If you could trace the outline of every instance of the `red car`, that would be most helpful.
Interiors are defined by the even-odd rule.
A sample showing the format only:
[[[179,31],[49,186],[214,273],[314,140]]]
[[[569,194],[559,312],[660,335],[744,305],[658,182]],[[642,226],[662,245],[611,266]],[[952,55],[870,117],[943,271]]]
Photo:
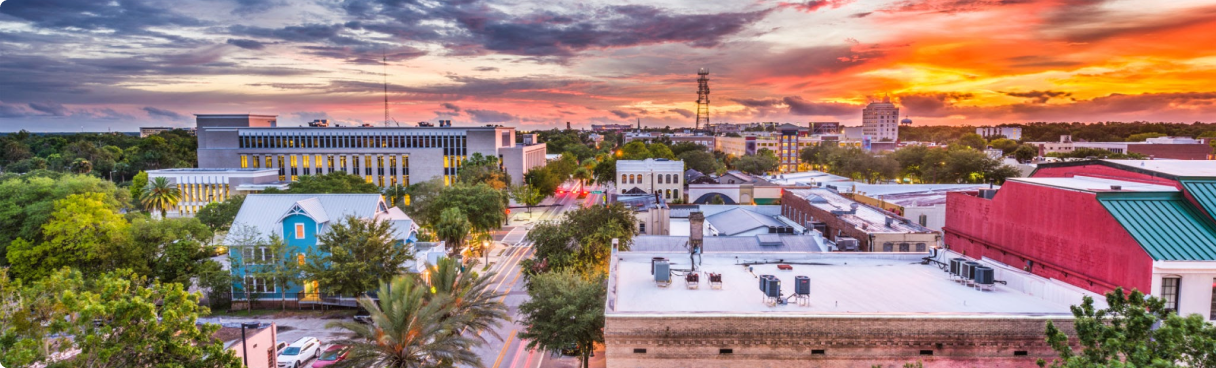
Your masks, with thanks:
[[[349,352],[350,348],[343,345],[330,345],[312,365],[313,368],[327,367],[345,359]]]

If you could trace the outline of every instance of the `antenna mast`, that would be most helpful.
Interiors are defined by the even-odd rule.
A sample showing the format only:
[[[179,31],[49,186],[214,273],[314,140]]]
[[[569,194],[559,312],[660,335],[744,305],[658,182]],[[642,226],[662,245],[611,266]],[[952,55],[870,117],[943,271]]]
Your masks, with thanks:
[[[383,67],[384,95],[384,125],[386,128],[389,120],[388,104],[387,89],[387,60],[386,53],[382,48],[382,63]]]
[[[698,93],[695,129],[700,130],[701,124],[703,123],[708,130],[710,124],[709,118],[710,90],[708,85],[709,79],[708,77],[709,73],[706,68],[700,68],[698,72]]]

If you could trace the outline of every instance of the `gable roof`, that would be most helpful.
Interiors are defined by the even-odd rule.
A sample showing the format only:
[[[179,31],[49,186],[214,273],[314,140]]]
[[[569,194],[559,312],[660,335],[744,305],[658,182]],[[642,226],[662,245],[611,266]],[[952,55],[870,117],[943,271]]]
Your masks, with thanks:
[[[786,227],[787,225],[769,216],[762,215],[742,208],[735,208],[708,216],[704,219],[709,223],[723,235],[730,236],[763,227]]]
[[[1216,260],[1216,227],[1185,200],[1180,193],[1100,193],[1096,196],[1100,202],[1146,251],[1155,261],[1205,261]]]
[[[234,245],[236,229],[246,226],[252,227],[264,237],[273,234],[282,236],[281,221],[295,209],[309,216],[322,225],[320,232],[325,232],[331,226],[347,216],[371,219],[386,215],[388,211],[381,211],[382,197],[378,194],[249,194],[246,198],[233,223],[228,242]]]

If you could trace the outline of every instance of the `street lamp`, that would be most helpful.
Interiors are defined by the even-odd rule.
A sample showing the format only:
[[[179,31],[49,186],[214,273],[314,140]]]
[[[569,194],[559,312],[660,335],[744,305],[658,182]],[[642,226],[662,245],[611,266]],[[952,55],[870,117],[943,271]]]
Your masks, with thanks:
[[[262,325],[258,322],[246,322],[241,324],[242,342],[242,346],[244,363],[245,367],[249,367],[248,358],[248,353],[246,343],[246,328],[254,329],[259,327]]]
[[[486,264],[487,268],[489,265],[489,241],[483,241],[483,253],[485,254]]]

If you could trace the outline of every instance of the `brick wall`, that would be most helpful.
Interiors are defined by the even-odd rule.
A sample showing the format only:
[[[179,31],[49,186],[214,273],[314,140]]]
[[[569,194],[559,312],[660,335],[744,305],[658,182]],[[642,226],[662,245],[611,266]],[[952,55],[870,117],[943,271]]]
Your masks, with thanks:
[[[859,251],[871,251],[869,237],[866,232],[853,226],[827,211],[811,205],[805,198],[793,194],[789,191],[784,191],[782,195],[782,215],[795,221],[800,225],[806,225],[806,221],[811,220],[823,222],[829,230],[824,234],[827,239],[834,241],[838,235],[856,238],[859,243]]]
[[[701,316],[642,317],[610,315],[606,317],[605,340],[608,367],[692,367],[697,366],[730,367],[867,367],[874,365],[901,367],[904,363],[920,361],[930,367],[1031,367],[1039,357],[1049,361],[1057,356],[1044,342],[1047,319],[1036,317],[953,318],[946,316],[822,316],[808,315],[772,317],[768,316]],[[1071,316],[1062,316],[1053,323],[1073,336]],[[723,354],[722,349],[731,349],[730,354]]]

